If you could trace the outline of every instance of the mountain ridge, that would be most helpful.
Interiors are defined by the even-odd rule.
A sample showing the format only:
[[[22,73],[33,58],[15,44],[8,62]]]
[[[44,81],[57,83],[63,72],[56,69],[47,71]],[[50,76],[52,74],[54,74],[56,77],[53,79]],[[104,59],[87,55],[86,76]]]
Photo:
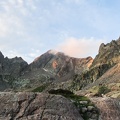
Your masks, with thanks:
[[[20,120],[24,119],[27,120],[28,118],[34,120],[48,120],[50,117],[50,120],[64,120],[68,119],[79,120],[119,120],[120,112],[120,107],[119,103],[120,99],[120,53],[120,38],[116,40],[113,40],[109,43],[100,45],[99,51],[95,58],[90,57],[82,58],[76,58],[68,56],[61,52],[50,50],[36,58],[33,62],[29,64],[20,57],[16,57],[10,59],[6,57],[0,51],[0,92],[0,102],[0,107],[4,109],[0,110],[0,120],[9,119],[16,119]],[[82,100],[79,98],[82,97]],[[87,96],[88,98],[84,97]]]
[[[18,85],[21,80],[25,82],[26,83],[25,87],[28,84],[29,87],[33,87],[29,84],[38,85],[42,85],[43,83],[52,82],[54,83],[56,81],[61,84],[62,84],[63,81],[65,85],[66,84],[65,82],[69,81],[73,81],[69,83],[73,85],[68,86],[71,87],[71,90],[77,90],[81,89],[85,87],[89,84],[93,83],[98,79],[105,73],[114,66],[119,63],[120,59],[120,50],[119,52],[120,46],[120,38],[116,39],[118,40],[113,40],[109,43],[105,44],[103,43],[100,45],[98,53],[94,59],[92,57],[82,58],[77,58],[71,57],[61,52],[59,52],[55,50],[49,50],[45,53],[34,59],[33,63],[27,64],[21,57],[17,57],[10,59],[6,57],[5,59],[4,56],[1,51],[0,54],[1,67],[0,69],[2,73],[1,74],[6,72],[8,76],[9,75],[15,78],[17,75],[18,77],[17,83]],[[6,66],[10,66],[9,68],[7,67],[3,71],[3,65],[5,66],[4,64],[9,64]],[[16,66],[16,67],[13,66],[17,65]]]

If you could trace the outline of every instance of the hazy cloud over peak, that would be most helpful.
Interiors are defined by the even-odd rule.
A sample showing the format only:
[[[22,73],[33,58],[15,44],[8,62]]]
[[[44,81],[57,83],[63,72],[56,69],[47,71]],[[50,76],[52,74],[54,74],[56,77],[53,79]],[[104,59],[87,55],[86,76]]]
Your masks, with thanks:
[[[58,50],[59,50],[65,53],[70,56],[75,57],[81,57],[81,58],[90,56],[95,57],[96,53],[97,54],[99,47],[102,42],[105,42],[105,40],[97,40],[93,38],[88,39],[86,38],[79,39],[75,38],[69,38],[67,39],[62,43],[58,46]]]

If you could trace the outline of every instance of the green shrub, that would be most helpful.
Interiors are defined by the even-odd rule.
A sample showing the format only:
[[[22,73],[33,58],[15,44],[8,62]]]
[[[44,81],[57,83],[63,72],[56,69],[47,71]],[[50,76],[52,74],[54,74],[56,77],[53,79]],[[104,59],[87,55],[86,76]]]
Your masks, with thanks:
[[[56,94],[65,96],[68,95],[73,95],[73,92],[72,92],[68,90],[58,89],[56,90],[50,90],[49,93],[52,94]]]
[[[48,86],[45,84],[43,85],[38,87],[32,90],[32,92],[42,92],[44,90],[46,90],[44,89]]]
[[[98,96],[102,96],[100,95],[105,94],[109,92],[110,92],[110,88],[109,90],[106,86],[100,86],[98,90],[98,94],[97,92]]]

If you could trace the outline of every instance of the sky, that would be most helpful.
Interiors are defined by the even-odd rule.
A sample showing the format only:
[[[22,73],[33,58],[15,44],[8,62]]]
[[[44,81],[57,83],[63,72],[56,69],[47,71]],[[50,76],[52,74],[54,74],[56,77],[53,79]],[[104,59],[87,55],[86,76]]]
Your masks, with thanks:
[[[98,55],[98,50],[101,43],[107,43],[113,40],[117,40],[120,35],[120,9],[119,4],[120,6],[120,0],[0,0],[0,51],[6,56],[10,58],[17,56],[20,57],[20,56],[29,63],[33,61],[37,57],[44,53],[50,49],[53,49],[64,53],[70,56],[80,58],[91,56],[94,58],[97,53]]]

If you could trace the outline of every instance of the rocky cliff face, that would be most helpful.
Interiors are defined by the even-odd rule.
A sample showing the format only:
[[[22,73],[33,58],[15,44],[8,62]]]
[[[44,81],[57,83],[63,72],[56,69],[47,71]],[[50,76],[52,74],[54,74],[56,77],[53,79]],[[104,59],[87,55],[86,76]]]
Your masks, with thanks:
[[[89,70],[90,65],[92,64],[93,60],[91,57],[83,58],[76,58],[70,57],[66,55],[63,53],[52,50],[50,50],[48,51],[39,57],[37,58],[21,72],[21,76],[20,79],[29,80],[29,87],[37,86],[38,88],[38,84],[40,87],[44,82],[44,84],[49,83],[55,83],[54,85],[57,86],[57,84],[61,84],[61,82],[65,81],[65,82],[71,79],[73,75],[77,74],[78,73],[80,74],[84,72],[85,71]],[[53,84],[51,87],[52,88],[53,88]]]
[[[90,89],[91,85],[92,82],[94,85],[98,85],[104,83],[102,84],[111,83],[117,83],[114,81],[120,82],[119,80],[114,80],[118,78],[117,77],[114,76],[117,76],[119,76],[119,72],[118,72],[114,75],[112,71],[112,75],[111,72],[107,72],[108,70],[115,71],[115,69],[111,67],[114,67],[115,65],[119,66],[120,60],[120,37],[117,41],[113,40],[109,43],[105,45],[104,43],[101,44],[99,49],[99,53],[98,54],[93,61],[93,62],[88,71],[74,77],[73,86],[70,86],[74,89],[78,90],[83,88],[88,85]],[[108,74],[113,76],[115,77],[116,78],[111,77],[111,81],[107,76]],[[119,70],[119,69],[117,66],[117,71],[120,71]],[[105,78],[104,80],[100,80],[104,78]],[[102,77],[103,76],[105,77]]]
[[[6,57],[5,59],[4,56],[0,51],[0,91],[2,91],[6,89],[10,89],[11,87],[11,81],[12,83],[14,79],[18,79],[18,77],[19,77],[22,70],[28,65],[27,62],[24,61],[21,57],[17,57],[10,59]]]
[[[103,42],[100,46],[98,55],[96,56],[91,67],[91,68],[105,64],[110,64],[111,66],[117,64],[115,63],[119,63],[120,61],[120,39],[116,40],[117,41],[113,40],[109,43],[105,45]]]
[[[3,109],[0,109],[0,120],[83,120],[77,109],[73,103],[69,100],[59,95],[42,94],[36,93],[7,93],[4,92],[0,93],[0,107]]]
[[[84,71],[88,70],[93,61],[94,60],[90,57],[81,59],[82,58],[73,58],[68,56],[63,53],[52,50],[49,50],[49,51],[37,58],[25,69],[26,70],[22,72],[24,73],[22,74],[31,72],[36,71],[38,71],[42,69],[44,71],[52,75],[56,76],[60,78],[70,73],[82,73]]]
[[[12,88],[18,89],[25,88],[31,88],[40,85],[44,84],[58,81],[58,84],[63,81],[67,81],[75,74],[80,74],[84,72],[85,71],[89,70],[90,65],[92,64],[93,60],[91,57],[83,58],[76,58],[70,57],[66,55],[63,53],[52,50],[50,50],[48,51],[37,58],[29,65],[20,57],[17,57],[10,59],[6,57],[5,59],[4,56],[0,51],[0,75],[1,81],[0,90],[5,90],[5,88],[9,88],[14,89]]]
[[[120,91],[120,78],[119,80],[120,76],[120,63],[117,64],[111,68],[106,72],[98,79],[93,83],[85,88],[86,89],[87,89],[91,88],[95,86],[104,85],[108,87],[110,89],[112,90],[110,91]]]
[[[14,76],[19,76],[21,71],[28,65],[27,62],[24,61],[21,57],[17,57],[10,59],[6,57],[5,59],[3,55],[0,51],[0,75],[10,75],[16,77]]]

